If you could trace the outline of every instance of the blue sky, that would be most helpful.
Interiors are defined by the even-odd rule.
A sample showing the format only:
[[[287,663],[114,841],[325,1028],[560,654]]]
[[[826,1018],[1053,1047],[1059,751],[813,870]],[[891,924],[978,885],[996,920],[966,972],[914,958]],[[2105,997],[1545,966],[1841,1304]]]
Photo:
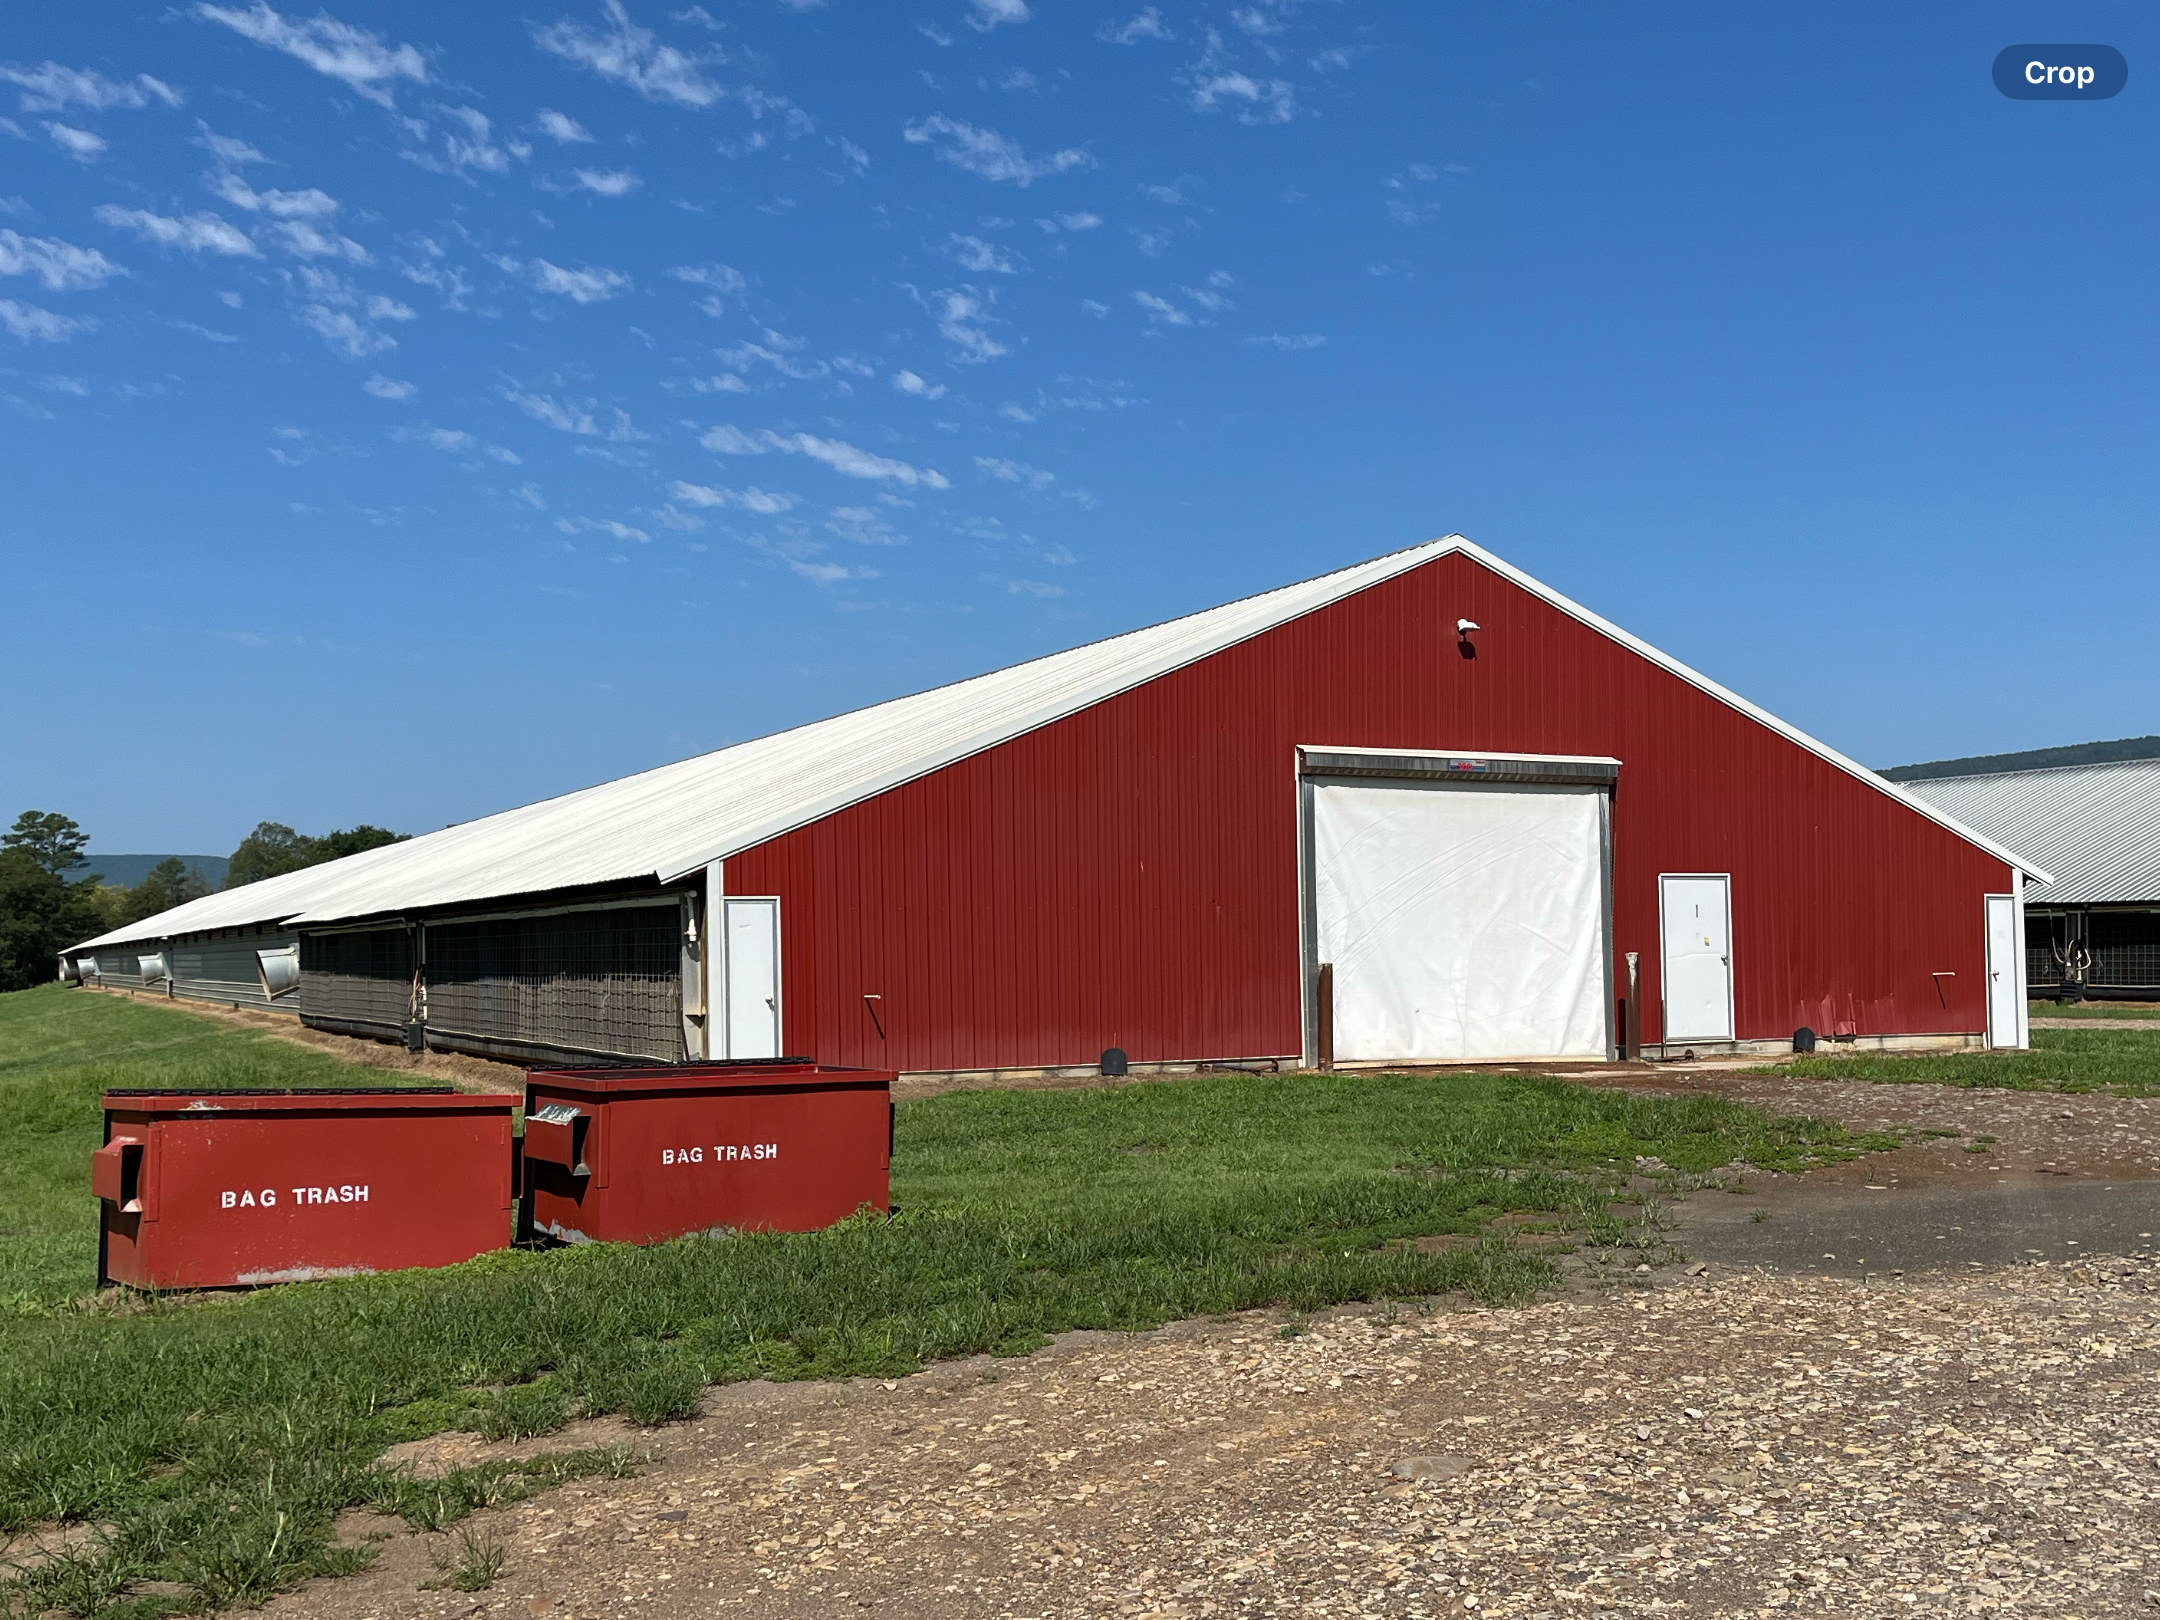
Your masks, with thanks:
[[[63,809],[103,848],[225,852],[257,819],[424,830],[1205,606],[1457,529],[1828,741],[1876,764],[2160,730],[2155,451],[2155,14],[2130,6],[1794,8],[1250,4],[1062,5],[1046,0],[469,6],[160,4],[13,8],[0,47],[0,538],[7,564],[0,809]],[[2131,60],[2130,89],[2106,104],[2008,102],[1988,80],[1998,49],[2031,38],[2108,41]]]

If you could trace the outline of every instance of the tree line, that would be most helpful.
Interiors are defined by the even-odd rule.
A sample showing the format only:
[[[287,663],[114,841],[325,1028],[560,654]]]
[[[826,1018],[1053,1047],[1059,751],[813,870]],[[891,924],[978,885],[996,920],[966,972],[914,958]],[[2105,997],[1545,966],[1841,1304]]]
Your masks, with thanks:
[[[74,820],[56,812],[25,810],[0,840],[0,991],[23,989],[56,977],[58,952],[86,939],[137,923],[211,892],[210,884],[176,855],[159,862],[136,886],[106,885],[98,873],[86,871],[88,837]],[[399,841],[408,836],[367,824],[310,837],[280,823],[262,822],[243,838],[230,859],[224,887],[229,889]]]

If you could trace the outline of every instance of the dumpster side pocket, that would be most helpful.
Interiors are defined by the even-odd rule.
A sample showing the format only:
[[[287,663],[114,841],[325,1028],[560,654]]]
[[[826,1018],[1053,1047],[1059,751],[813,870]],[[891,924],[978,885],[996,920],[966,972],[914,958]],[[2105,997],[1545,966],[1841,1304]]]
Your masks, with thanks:
[[[122,1213],[142,1214],[141,1175],[145,1146],[141,1138],[115,1137],[92,1155],[92,1190],[95,1196],[113,1205]]]

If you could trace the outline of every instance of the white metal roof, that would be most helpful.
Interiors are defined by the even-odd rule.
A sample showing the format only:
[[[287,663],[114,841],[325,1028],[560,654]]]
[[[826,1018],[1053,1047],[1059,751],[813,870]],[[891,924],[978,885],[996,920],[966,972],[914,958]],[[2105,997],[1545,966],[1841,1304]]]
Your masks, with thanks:
[[[638,879],[667,881],[1067,715],[1451,553],[1461,553],[1991,853],[2037,877],[2030,864],[1456,535],[1226,605],[331,862],[211,895],[84,943],[79,949],[269,922],[306,926]]]
[[[2027,901],[2039,905],[2160,903],[2160,760],[2137,760],[1923,780],[1909,784],[1908,791],[1944,812],[1996,838],[2032,852],[2054,871],[2054,881],[2027,891]]]

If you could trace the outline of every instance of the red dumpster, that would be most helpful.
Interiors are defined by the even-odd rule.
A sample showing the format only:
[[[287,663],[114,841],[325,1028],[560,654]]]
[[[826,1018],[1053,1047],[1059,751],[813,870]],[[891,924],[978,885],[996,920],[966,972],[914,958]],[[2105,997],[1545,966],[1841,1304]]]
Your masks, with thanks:
[[[101,1204],[100,1281],[163,1289],[239,1286],[450,1264],[510,1245],[515,1094],[465,1095],[446,1088],[271,1091],[116,1091],[105,1094],[105,1142],[92,1158],[92,1184]]]
[[[809,1231],[829,1225],[867,1207],[889,1209],[892,1072],[833,1068],[786,1059],[642,1068],[535,1070],[528,1074],[523,1178],[534,1231],[573,1241],[653,1241],[684,1234],[737,1230]]]

